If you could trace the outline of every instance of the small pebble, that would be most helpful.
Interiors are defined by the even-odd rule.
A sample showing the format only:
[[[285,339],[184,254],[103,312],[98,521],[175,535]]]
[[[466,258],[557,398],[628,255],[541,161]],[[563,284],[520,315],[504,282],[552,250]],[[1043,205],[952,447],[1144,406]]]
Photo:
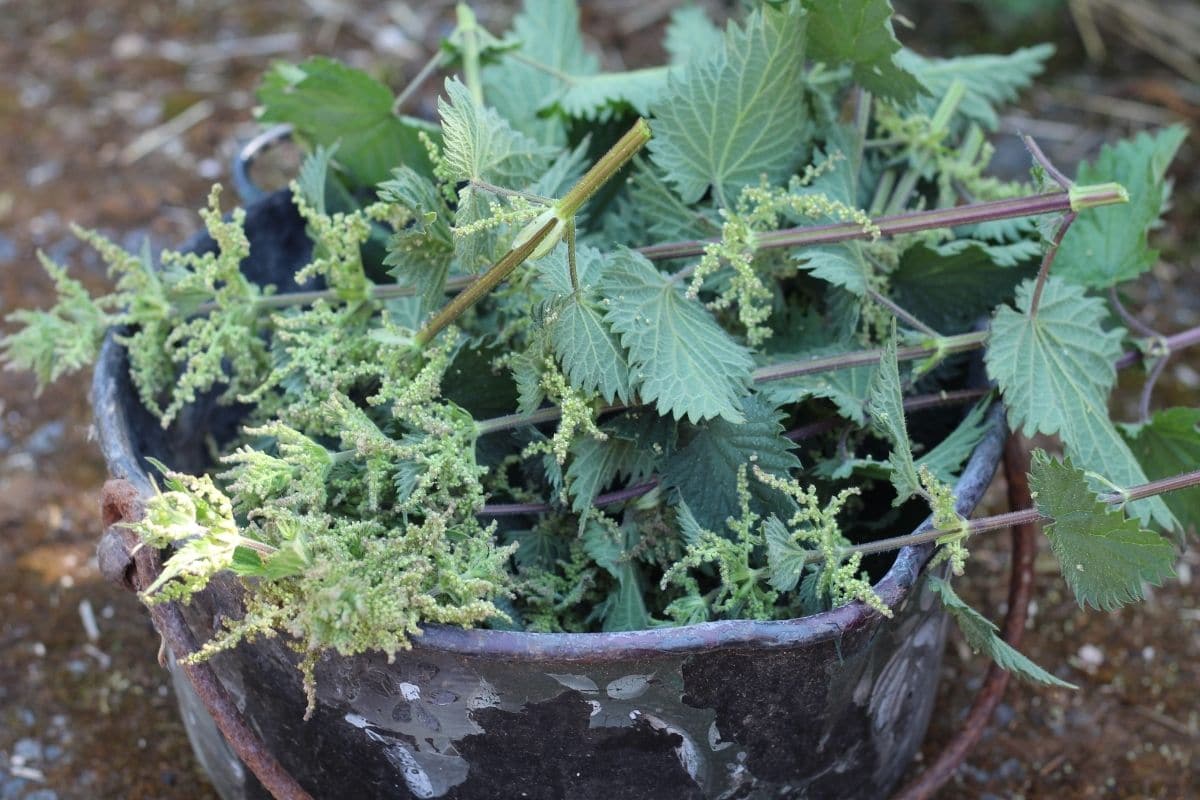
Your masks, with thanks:
[[[1103,651],[1098,647],[1092,644],[1085,644],[1079,648],[1077,655],[1080,661],[1085,668],[1089,670],[1095,670],[1104,663],[1105,657]]]
[[[29,738],[22,738],[15,743],[12,751],[14,758],[20,758],[26,763],[38,761],[42,758],[43,750],[41,743],[35,739]]]
[[[58,800],[58,797],[55,791],[48,789],[40,789],[26,795],[24,800]]]

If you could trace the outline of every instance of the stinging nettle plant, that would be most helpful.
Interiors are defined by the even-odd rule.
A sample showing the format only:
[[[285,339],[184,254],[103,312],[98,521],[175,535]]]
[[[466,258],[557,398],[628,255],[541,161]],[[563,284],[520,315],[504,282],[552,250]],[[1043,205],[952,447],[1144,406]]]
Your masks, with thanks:
[[[439,53],[399,96],[366,74],[324,58],[274,66],[261,83],[262,120],[288,123],[309,154],[290,190],[315,247],[291,294],[253,284],[238,270],[249,249],[240,209],[223,218],[216,188],[202,216],[217,253],[127,253],[96,233],[77,231],[104,256],[115,286],[96,298],[44,257],[60,296],[50,311],[16,311],[2,349],[9,366],[35,371],[40,385],[92,363],[108,330],[124,345],[141,402],[167,426],[203,393],[247,407],[245,426],[208,475],[186,475],[160,464],[163,486],[134,527],[146,545],[171,549],[161,577],[142,594],[147,603],[188,599],[221,572],[242,578],[246,613],[191,658],[199,660],[248,638],[284,634],[300,654],[311,696],[313,664],[323,652],[397,651],[430,622],[543,631],[619,631],[733,618],[788,619],[858,600],[891,615],[870,584],[875,555],[926,540],[939,544],[934,560],[962,574],[974,534],[1039,518],[1078,603],[1113,610],[1171,575],[1180,537],[1200,522],[1200,410],[1182,407],[1149,413],[1149,380],[1141,420],[1119,425],[1106,408],[1118,365],[1156,364],[1200,335],[1131,336],[1115,288],[1145,272],[1157,257],[1147,240],[1170,196],[1165,174],[1185,131],[1173,127],[1108,146],[1069,181],[1028,141],[1034,165],[1029,182],[1006,182],[987,175],[998,111],[1038,74],[1051,48],[943,60],[921,57],[895,41],[888,0],[762,3],[722,31],[695,8],[677,10],[666,33],[667,65],[608,74],[582,44],[573,3],[531,0],[503,40],[480,28],[467,7]],[[952,482],[986,429],[985,414],[998,397],[1014,431],[1058,436],[1064,456],[1033,453],[1034,509],[973,521],[956,514]],[[1016,652],[940,578],[929,580],[974,647],[1033,682],[1065,683]],[[421,81],[446,70],[437,124],[400,114]],[[921,408],[969,406],[967,414],[911,427],[906,417]],[[889,539],[885,536],[932,513],[934,530]],[[992,389],[967,380],[981,351]]]

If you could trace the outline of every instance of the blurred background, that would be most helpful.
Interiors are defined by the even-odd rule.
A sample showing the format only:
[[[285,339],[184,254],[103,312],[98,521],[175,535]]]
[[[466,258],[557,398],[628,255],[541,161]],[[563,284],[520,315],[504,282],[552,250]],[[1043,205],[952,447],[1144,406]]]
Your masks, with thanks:
[[[105,285],[99,260],[72,238],[69,223],[98,229],[128,247],[176,245],[200,227],[196,213],[213,182],[229,183],[229,162],[239,143],[260,131],[253,119],[257,78],[271,61],[324,53],[371,70],[397,88],[416,72],[452,25],[452,2],[177,0],[173,2],[0,0],[0,317],[19,307],[49,305],[52,292],[33,254],[41,248],[93,289]],[[157,666],[158,640],[136,598],[103,582],[94,562],[104,464],[89,436],[88,375],[62,380],[37,397],[29,375],[0,372],[0,800],[214,797],[192,757],[164,671]],[[1180,565],[1179,581],[1149,593],[1148,602],[1112,615],[1080,612],[1061,584],[1053,558],[1039,559],[1036,608],[1023,649],[1041,665],[1069,664],[1079,693],[1011,686],[986,735],[943,796],[969,798],[1195,797],[1200,791],[1200,603],[1193,575],[1200,558],[1194,547]],[[1067,173],[1109,140],[1180,121],[1194,130],[1171,171],[1176,182],[1173,206],[1156,238],[1161,261],[1130,290],[1131,305],[1145,323],[1166,334],[1200,324],[1200,146],[1194,137],[1200,117],[1200,2],[1096,0],[897,1],[900,40],[929,56],[1005,51],[1047,40],[1059,48],[1046,76],[1002,119],[998,160],[1008,170],[1025,168],[1015,133],[1030,133]],[[656,63],[672,0],[582,2],[585,32],[611,68]],[[948,647],[939,705],[924,753],[928,759],[951,737],[987,667],[955,636]],[[1003,616],[1008,537],[998,534],[975,548],[962,594],[994,619]],[[1198,404],[1200,349],[1174,356],[1155,395],[1157,406]],[[283,185],[299,156],[281,147],[255,174],[266,185]],[[1116,401],[1122,419],[1134,419],[1142,372],[1127,369]],[[514,3],[482,2],[475,8],[481,22],[495,32],[504,31]],[[411,113],[432,115],[438,82],[432,82]],[[725,19],[729,3],[707,2],[714,19]],[[1005,496],[998,477],[992,511]]]

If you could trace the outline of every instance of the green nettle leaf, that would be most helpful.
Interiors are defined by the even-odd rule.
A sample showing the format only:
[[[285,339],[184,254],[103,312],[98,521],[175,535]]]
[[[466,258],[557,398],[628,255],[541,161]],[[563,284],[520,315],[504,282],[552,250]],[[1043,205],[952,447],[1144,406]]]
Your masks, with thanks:
[[[388,271],[400,283],[414,287],[421,298],[423,308],[429,310],[437,308],[445,302],[444,294],[446,281],[454,258],[455,245],[447,217],[449,212],[438,189],[432,181],[409,167],[402,167],[393,171],[393,178],[379,185],[380,200],[398,205],[410,211],[411,221],[390,238],[384,264],[392,268]]]
[[[663,45],[673,65],[683,65],[713,52],[722,46],[722,32],[708,17],[703,9],[694,5],[688,5],[675,9],[672,13],[667,28]]]
[[[1054,519],[1044,526],[1044,532],[1059,560],[1063,575],[1081,607],[1086,604],[1102,610],[1113,610],[1143,597],[1143,582],[1159,585],[1174,574],[1176,551],[1171,542],[1153,531],[1140,528],[1136,520],[1130,519],[1098,498],[1088,485],[1085,472],[1074,466],[1068,457],[1060,462],[1039,449],[1033,453],[1030,483],[1039,512]]]
[[[729,206],[741,188],[758,182],[764,174],[771,181],[787,176],[794,168],[800,154],[795,144],[801,140],[806,121],[802,92],[798,90],[804,64],[805,17],[797,12],[764,6],[752,14],[743,28],[731,23],[724,37],[722,49],[690,63],[680,77],[670,76],[668,91],[654,107],[654,137],[649,146],[655,163],[663,169],[684,202],[698,201],[710,184],[720,205]]]
[[[666,90],[670,67],[650,67],[631,71],[580,76],[567,76],[564,88],[543,105],[543,112],[557,110],[569,117],[601,122],[609,120],[623,110],[630,109],[642,116],[648,115],[651,107]]]
[[[802,575],[810,553],[797,542],[795,537],[776,516],[771,516],[765,521],[764,530],[767,552],[767,561],[770,574],[769,582],[772,587],[781,592],[789,592],[795,589]]]
[[[439,97],[439,112],[442,120],[444,171],[443,177],[454,183],[466,183],[459,189],[455,220],[456,227],[466,227],[492,216],[492,204],[497,197],[469,182],[480,181],[508,189],[523,189],[537,180],[549,167],[555,155],[554,150],[517,131],[496,110],[476,104],[464,83],[451,77],[444,86],[448,100]],[[494,232],[488,232],[457,238],[456,245],[461,264],[469,270],[494,261]]]
[[[739,516],[740,506],[737,490],[738,469],[750,464],[770,474],[784,476],[801,465],[792,451],[794,444],[783,436],[782,414],[763,399],[751,396],[741,401],[744,421],[736,424],[721,418],[694,426],[690,439],[668,459],[661,478],[665,487],[676,489],[702,527],[715,531],[724,531],[726,518]],[[756,480],[750,482],[751,493],[761,507],[771,507],[773,491]]]
[[[903,405],[903,393],[896,353],[896,339],[894,330],[886,345],[871,386],[868,405],[872,428],[891,443],[892,447],[889,459],[891,470],[891,479],[897,494],[893,504],[898,505],[920,491],[921,486],[912,454],[911,444],[907,430]]]
[[[617,530],[590,520],[582,536],[583,548],[593,560],[616,580],[617,586],[607,597],[599,611],[603,618],[603,630],[607,632],[643,629],[649,627],[650,618],[645,605],[640,579],[631,554],[635,541],[636,534],[627,526]]]
[[[863,254],[861,245],[858,241],[841,244],[807,247],[797,251],[794,258],[801,261],[800,266],[808,271],[816,277],[846,289],[859,297],[866,295],[871,274],[871,268]]]
[[[1047,280],[1036,319],[1027,315],[1035,283],[1029,280],[1017,288],[1017,310],[1002,305],[993,318],[986,363],[989,376],[997,381],[1004,396],[1010,425],[1031,437],[1039,433],[1060,436],[1067,452],[1076,462],[1124,488],[1147,482],[1146,475],[1110,420],[1106,400],[1116,377],[1114,362],[1121,352],[1122,329],[1102,332],[1101,322],[1108,316],[1103,300],[1087,297],[1083,289],[1052,276]],[[1167,528],[1176,528],[1177,522],[1161,498],[1152,497],[1129,506],[1146,522],[1152,519]]]
[[[521,188],[537,180],[548,168],[555,151],[542,145],[528,136],[513,129],[507,120],[493,109],[476,104],[466,86],[456,78],[449,78],[445,85],[447,99],[439,98],[439,113],[442,121],[443,155],[449,178],[454,181],[482,180],[507,188]]]
[[[743,421],[739,401],[746,393],[753,362],[747,350],[731,338],[698,302],[686,298],[680,288],[642,256],[627,250],[611,255],[608,270],[600,284],[607,312],[605,318],[629,352],[633,388],[644,401],[653,402],[661,413],[695,422],[719,417],[734,423]]]
[[[418,132],[425,131],[436,138],[438,129],[424,122],[393,113],[394,96],[391,90],[365,73],[324,57],[314,57],[299,65],[278,65],[266,74],[259,90],[259,98],[263,105],[260,120],[290,123],[298,135],[316,145],[337,146],[337,160],[355,182],[363,186],[372,186],[386,179],[392,169],[406,164],[420,172],[428,173],[430,167],[426,150],[418,138]]]
[[[590,507],[602,489],[620,477],[632,482],[640,481],[649,476],[657,459],[653,451],[647,448],[647,442],[622,436],[619,429],[614,430],[606,426],[607,439],[584,438],[576,441],[571,449],[572,458],[565,475],[568,492],[572,499],[572,510],[579,514]]]
[[[1032,79],[1041,73],[1045,62],[1054,52],[1053,45],[1044,44],[1032,47],[1019,49],[1008,55],[986,55],[964,56],[948,59],[926,58],[906,49],[897,54],[896,61],[900,66],[913,74],[928,90],[928,95],[918,98],[917,105],[923,114],[932,115],[954,80],[961,80],[966,86],[966,94],[959,107],[959,113],[968,120],[976,122],[988,130],[995,130],[1000,122],[996,108],[1015,99],[1019,92],[1030,85]]]
[[[1027,682],[1072,689],[1079,688],[1060,679],[1043,669],[1003,640],[999,635],[997,626],[959,598],[947,581],[931,575],[927,580],[931,589],[938,595],[944,607],[956,621],[969,646],[977,652],[982,652],[990,658],[1000,667]]]
[[[810,397],[817,397],[829,400],[834,404],[839,415],[860,425],[865,423],[865,406],[876,369],[871,365],[857,367],[769,382],[760,387],[759,394],[778,406],[795,403]],[[844,351],[825,348],[805,353],[805,357],[831,356]],[[786,360],[795,360],[798,356],[790,354]],[[781,360],[777,357],[771,360]]]
[[[1119,182],[1128,190],[1130,204],[1087,209],[1081,211],[1064,238],[1054,264],[1055,273],[1068,280],[1093,288],[1105,288],[1136,277],[1153,266],[1159,253],[1148,246],[1147,234],[1157,223],[1169,194],[1169,184],[1165,182],[1165,173],[1187,133],[1186,126],[1176,125],[1164,129],[1153,135],[1143,132],[1132,139],[1105,146],[1094,163],[1081,164],[1076,178],[1080,184]]]
[[[537,287],[558,300],[547,326],[554,351],[562,362],[564,372],[572,385],[589,393],[598,392],[610,403],[617,399],[628,403],[633,397],[630,383],[628,359],[624,348],[606,322],[593,288],[604,269],[605,259],[601,251],[583,245],[577,249],[577,272],[581,287],[577,293],[571,285],[564,245],[559,245],[550,255],[537,262],[540,275]]]
[[[924,243],[915,244],[902,254],[898,268],[891,275],[892,299],[919,319],[944,334],[960,332],[968,329],[996,306],[1011,299],[1017,283],[1033,274],[1033,268],[1012,269],[998,265],[990,248],[982,243],[960,240],[941,246],[931,246]]]
[[[808,13],[807,47],[809,56],[834,68],[847,63],[852,65],[855,80],[877,95],[899,103],[907,103],[925,90],[911,72],[896,62],[895,57],[902,47],[895,37],[891,19],[894,12],[889,0],[804,0],[804,6]]]
[[[1149,478],[1155,480],[1197,469],[1200,465],[1200,408],[1177,407],[1156,412],[1146,424],[1122,426],[1123,432],[1139,462]],[[1179,519],[1185,529],[1200,533],[1200,486],[1169,493],[1163,496],[1164,501]]]
[[[543,68],[509,58],[483,70],[484,99],[519,130],[543,144],[561,145],[567,140],[564,126],[559,118],[542,116],[540,110],[562,87],[562,81],[554,73],[579,77],[593,75],[600,69],[598,59],[585,48],[579,25],[579,11],[574,0],[525,0],[522,12],[516,16],[510,35],[520,41],[519,54]]]
[[[958,426],[935,447],[924,455],[916,459],[918,465],[927,467],[935,478],[947,484],[953,484],[959,474],[960,470],[988,429],[985,419],[986,413],[991,404],[991,399],[986,397],[975,405]]]

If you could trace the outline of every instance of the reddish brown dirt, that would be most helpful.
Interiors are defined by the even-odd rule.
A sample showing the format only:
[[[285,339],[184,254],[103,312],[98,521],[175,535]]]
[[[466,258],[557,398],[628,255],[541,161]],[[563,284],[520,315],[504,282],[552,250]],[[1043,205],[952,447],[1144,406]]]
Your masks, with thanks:
[[[270,59],[320,52],[375,66],[397,86],[444,28],[448,4],[246,3],[161,4],[116,0],[89,4],[46,0],[5,5],[0,25],[0,314],[48,302],[49,287],[32,254],[39,247],[71,267],[92,288],[105,284],[98,263],[69,236],[68,222],[98,228],[135,247],[146,234],[157,244],[178,242],[198,227],[195,213],[213,180],[227,181],[233,141],[252,135],[253,85]],[[135,598],[101,581],[92,552],[101,528],[98,504],[104,465],[89,438],[86,375],[64,379],[37,397],[29,376],[5,372],[0,379],[0,798],[49,797],[202,798],[213,796],[190,753],[164,673],[156,664],[157,640]],[[1064,591],[1051,558],[1040,559],[1037,607],[1024,649],[1035,659],[1081,685],[1078,693],[1011,687],[997,720],[944,797],[1188,797],[1200,794],[1200,608],[1192,581],[1194,551],[1182,563],[1180,581],[1153,592],[1148,603],[1115,615],[1079,612]],[[1155,121],[1200,119],[1196,89],[1146,58],[1130,57],[1137,79],[1095,74],[1078,65],[1068,44],[1051,87],[1033,94],[1026,111],[1075,128],[1039,126],[1059,158],[1085,155],[1103,139]],[[1133,293],[1147,302],[1146,318],[1167,332],[1200,323],[1200,287],[1196,278],[1197,147],[1190,145],[1178,175],[1176,208],[1160,238],[1165,258]],[[948,650],[939,708],[926,748],[930,754],[951,735],[984,666],[955,639]],[[588,8],[596,40],[651,58],[655,34],[638,29],[662,4],[622,1]],[[964,593],[994,617],[1002,615],[1005,536],[978,547]],[[1200,378],[1200,352],[1174,359],[1158,403],[1193,403]],[[137,138],[198,103],[210,104],[196,125],[134,160]],[[1080,92],[1091,90],[1137,102],[1153,119],[1132,120],[1077,108]],[[1138,374],[1123,377],[1122,413],[1132,414]],[[1071,42],[1071,28],[1058,19],[1046,34]],[[496,30],[507,12],[484,9],[479,16]],[[88,608],[95,617],[99,638],[89,640],[83,620]],[[927,51],[946,52],[931,39]]]

